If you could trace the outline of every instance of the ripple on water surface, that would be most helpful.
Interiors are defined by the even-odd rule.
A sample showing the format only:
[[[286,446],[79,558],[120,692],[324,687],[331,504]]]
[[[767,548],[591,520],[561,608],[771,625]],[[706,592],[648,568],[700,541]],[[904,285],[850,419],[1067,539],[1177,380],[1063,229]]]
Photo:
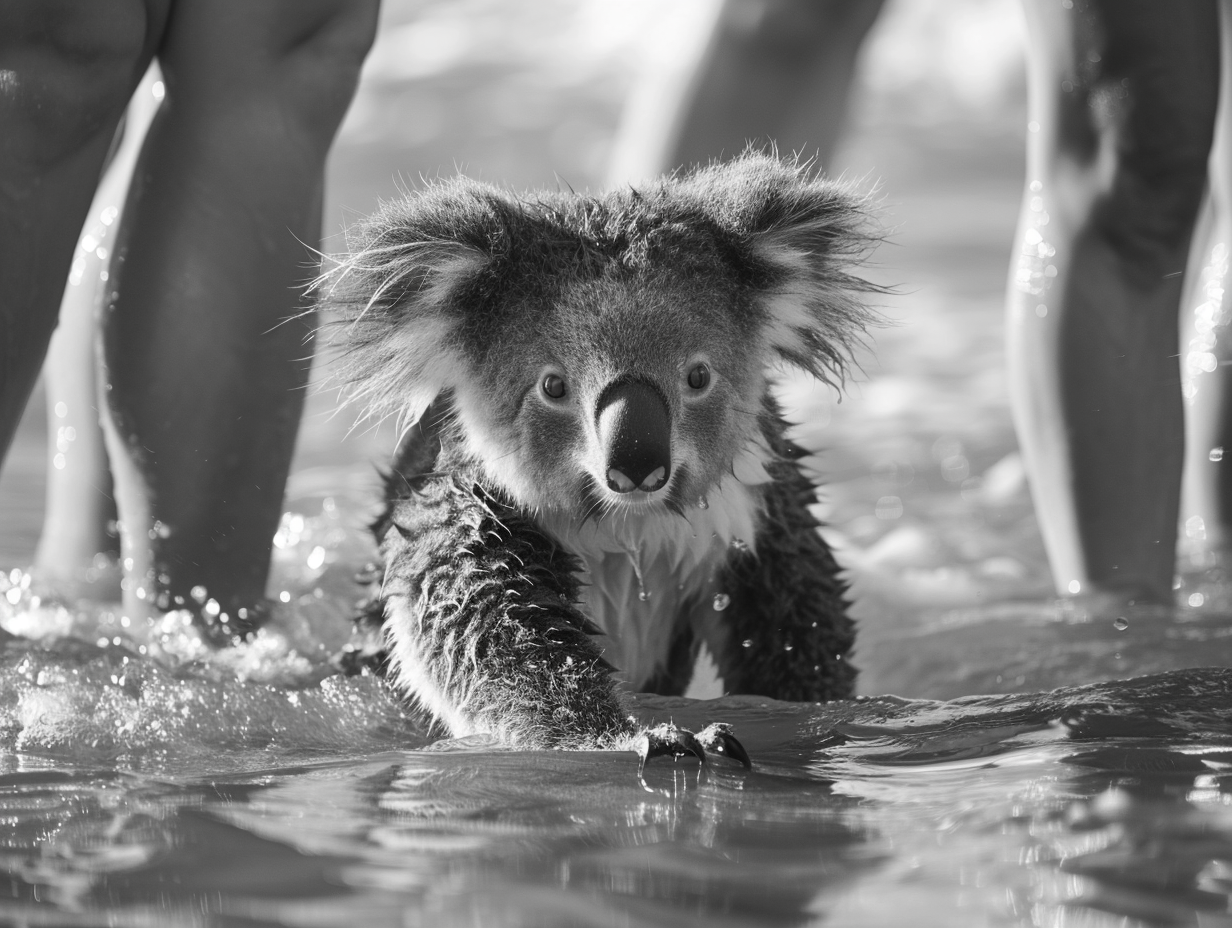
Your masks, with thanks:
[[[8,637],[0,660],[0,818],[5,824],[0,918],[32,924],[343,924],[362,918],[375,925],[701,925],[898,924],[906,911],[915,925],[1069,923],[1225,924],[1231,883],[1232,670],[1189,670],[1039,693],[937,701],[879,697],[818,706],[735,696],[713,701],[644,698],[638,714],[697,727],[714,718],[732,721],[756,762],[752,773],[718,759],[703,773],[695,763],[652,762],[641,782],[631,753],[505,752],[480,739],[434,742],[374,677],[334,677],[306,629],[323,616],[300,611],[300,586],[295,597],[254,642],[228,652],[210,652],[177,620],[100,644],[108,610],[78,607],[49,638]]]

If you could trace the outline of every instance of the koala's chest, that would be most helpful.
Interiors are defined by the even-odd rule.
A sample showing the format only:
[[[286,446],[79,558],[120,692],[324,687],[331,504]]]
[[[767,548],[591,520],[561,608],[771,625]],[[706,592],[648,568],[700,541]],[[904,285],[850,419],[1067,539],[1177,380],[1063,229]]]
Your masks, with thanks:
[[[685,623],[695,624],[708,615],[705,606],[714,600],[723,551],[719,549],[683,572],[678,561],[662,553],[647,557],[625,552],[597,554],[583,559],[585,566],[583,605],[587,613],[606,634],[601,641],[606,659],[618,669],[620,679],[636,689],[641,688],[662,669],[677,630]]]

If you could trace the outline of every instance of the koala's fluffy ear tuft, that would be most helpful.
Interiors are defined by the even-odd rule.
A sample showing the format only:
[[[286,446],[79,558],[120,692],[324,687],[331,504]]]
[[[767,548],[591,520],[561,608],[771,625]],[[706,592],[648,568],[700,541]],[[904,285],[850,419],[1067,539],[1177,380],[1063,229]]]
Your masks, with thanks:
[[[454,388],[470,369],[464,346],[467,295],[492,262],[493,224],[500,225],[500,194],[493,189],[461,178],[431,185],[416,195],[385,204],[372,216],[347,230],[349,254],[335,259],[335,266],[321,275],[312,287],[328,317],[323,330],[329,343],[340,348],[337,375],[351,399],[361,404],[365,416],[396,416],[403,428],[414,424],[437,395]]]
[[[751,149],[734,161],[701,168],[682,181],[723,231],[734,239],[748,264],[750,282],[767,317],[766,347],[773,357],[803,369],[829,383],[843,378],[854,344],[878,317],[864,305],[863,296],[883,289],[852,274],[851,269],[863,262],[881,237],[872,220],[867,197],[844,184],[816,176],[807,164],[789,163]]]

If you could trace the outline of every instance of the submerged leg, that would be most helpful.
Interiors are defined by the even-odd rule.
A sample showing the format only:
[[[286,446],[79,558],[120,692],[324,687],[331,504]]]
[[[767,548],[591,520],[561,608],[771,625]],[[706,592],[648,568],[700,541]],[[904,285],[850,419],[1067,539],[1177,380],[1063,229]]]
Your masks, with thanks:
[[[161,94],[156,94],[157,68],[150,68],[128,107],[119,137],[93,201],[73,259],[60,310],[60,324],[51,341],[45,365],[49,435],[51,441],[44,522],[35,559],[36,566],[48,576],[71,581],[90,581],[98,553],[118,554],[118,542],[107,526],[117,517],[100,420],[101,410],[97,356],[97,315],[101,307],[118,220],[137,155]]]
[[[1218,32],[1213,0],[1166,8],[1147,2],[1053,4],[1029,0],[1031,130],[1028,143],[1028,180],[1008,298],[1008,349],[1014,413],[1055,581],[1061,594],[1107,590],[1127,597],[1168,602],[1173,577],[1183,434],[1177,346],[1177,315],[1182,275],[1206,176],[1218,85]]]
[[[1212,557],[1232,544],[1232,431],[1226,424],[1232,414],[1228,391],[1232,389],[1232,379],[1228,375],[1229,354],[1228,333],[1232,304],[1226,293],[1232,234],[1232,0],[1220,0],[1221,67],[1220,101],[1209,171],[1208,195],[1193,241],[1181,307],[1180,357],[1186,417],[1186,444],[1181,516],[1182,548],[1188,567],[1208,567]]]
[[[0,5],[0,457],[7,450],[41,366],[56,319],[74,249],[122,113],[153,54],[165,17],[165,3],[136,0],[102,0],[85,4],[47,0],[13,0]]]
[[[312,317],[302,312],[301,286],[315,274],[312,246],[320,239],[323,162],[347,106],[375,28],[376,0],[283,0],[262,4],[210,0],[175,6],[159,53],[168,95],[150,130],[127,204],[103,330],[108,392],[108,447],[114,467],[126,557],[134,562],[125,604],[131,615],[184,602],[200,587],[233,617],[261,601],[310,365]]]
[[[756,694],[784,700],[819,701],[851,697],[857,673],[849,658],[855,639],[855,625],[847,613],[846,585],[840,578],[840,570],[808,507],[815,502],[815,487],[799,470],[795,460],[802,452],[780,437],[772,445],[781,458],[768,468],[774,480],[765,485],[765,515],[752,552],[733,552],[721,578],[722,594],[728,596],[718,624],[722,638],[711,642],[726,692]]]

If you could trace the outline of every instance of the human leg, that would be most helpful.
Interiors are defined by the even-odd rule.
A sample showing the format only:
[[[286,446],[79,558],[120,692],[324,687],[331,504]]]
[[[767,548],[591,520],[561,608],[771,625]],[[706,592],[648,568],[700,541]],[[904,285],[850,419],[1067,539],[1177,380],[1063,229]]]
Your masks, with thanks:
[[[1026,0],[1030,41],[1029,80],[1032,129],[1028,142],[1028,180],[1008,298],[1008,349],[1014,413],[1058,592],[1108,590],[1130,598],[1169,601],[1173,573],[1183,437],[1176,328],[1181,279],[1206,176],[1218,86],[1218,34],[1213,1],[1165,8],[1147,2],[1055,4]]]
[[[101,304],[120,213],[138,152],[162,92],[157,68],[150,67],[128,106],[119,136],[96,192],[74,254],[59,313],[60,323],[50,343],[44,367],[49,433],[51,441],[44,522],[34,563],[44,575],[72,581],[89,580],[98,553],[116,554],[116,540],[107,527],[117,516],[101,428],[97,346],[97,314]]]
[[[680,87],[655,86],[640,111],[636,104],[626,117],[611,180],[616,183],[640,179],[682,166],[738,155],[749,142],[763,145],[773,141],[782,153],[797,152],[806,157],[817,156],[823,166],[828,166],[842,129],[855,61],[863,39],[879,12],[883,0],[820,2],[816,0],[726,0],[711,23],[705,46],[692,73],[672,72]],[[670,114],[657,113],[665,94],[670,100]]]
[[[0,6],[0,456],[6,451],[39,371],[56,319],[74,247],[121,114],[152,55],[165,18],[163,3],[122,0],[84,4],[63,0],[15,0]]]
[[[132,563],[125,610],[136,616],[154,607],[193,604],[192,590],[202,588],[232,618],[261,601],[309,369],[312,317],[302,313],[302,287],[315,273],[310,245],[319,241],[324,158],[349,102],[375,28],[376,0],[282,0],[254,5],[241,0],[204,0],[175,7],[159,55],[168,95],[149,133],[126,206],[102,327],[107,384],[106,430],[121,517],[124,557]]]
[[[1181,306],[1181,374],[1186,417],[1186,437],[1181,519],[1183,563],[1192,568],[1210,567],[1216,555],[1232,542],[1232,431],[1225,423],[1232,404],[1227,392],[1232,389],[1232,377],[1228,377],[1228,330],[1232,308],[1226,292],[1232,245],[1232,0],[1220,0],[1221,73],[1219,110],[1209,169],[1208,196],[1194,236]]]

